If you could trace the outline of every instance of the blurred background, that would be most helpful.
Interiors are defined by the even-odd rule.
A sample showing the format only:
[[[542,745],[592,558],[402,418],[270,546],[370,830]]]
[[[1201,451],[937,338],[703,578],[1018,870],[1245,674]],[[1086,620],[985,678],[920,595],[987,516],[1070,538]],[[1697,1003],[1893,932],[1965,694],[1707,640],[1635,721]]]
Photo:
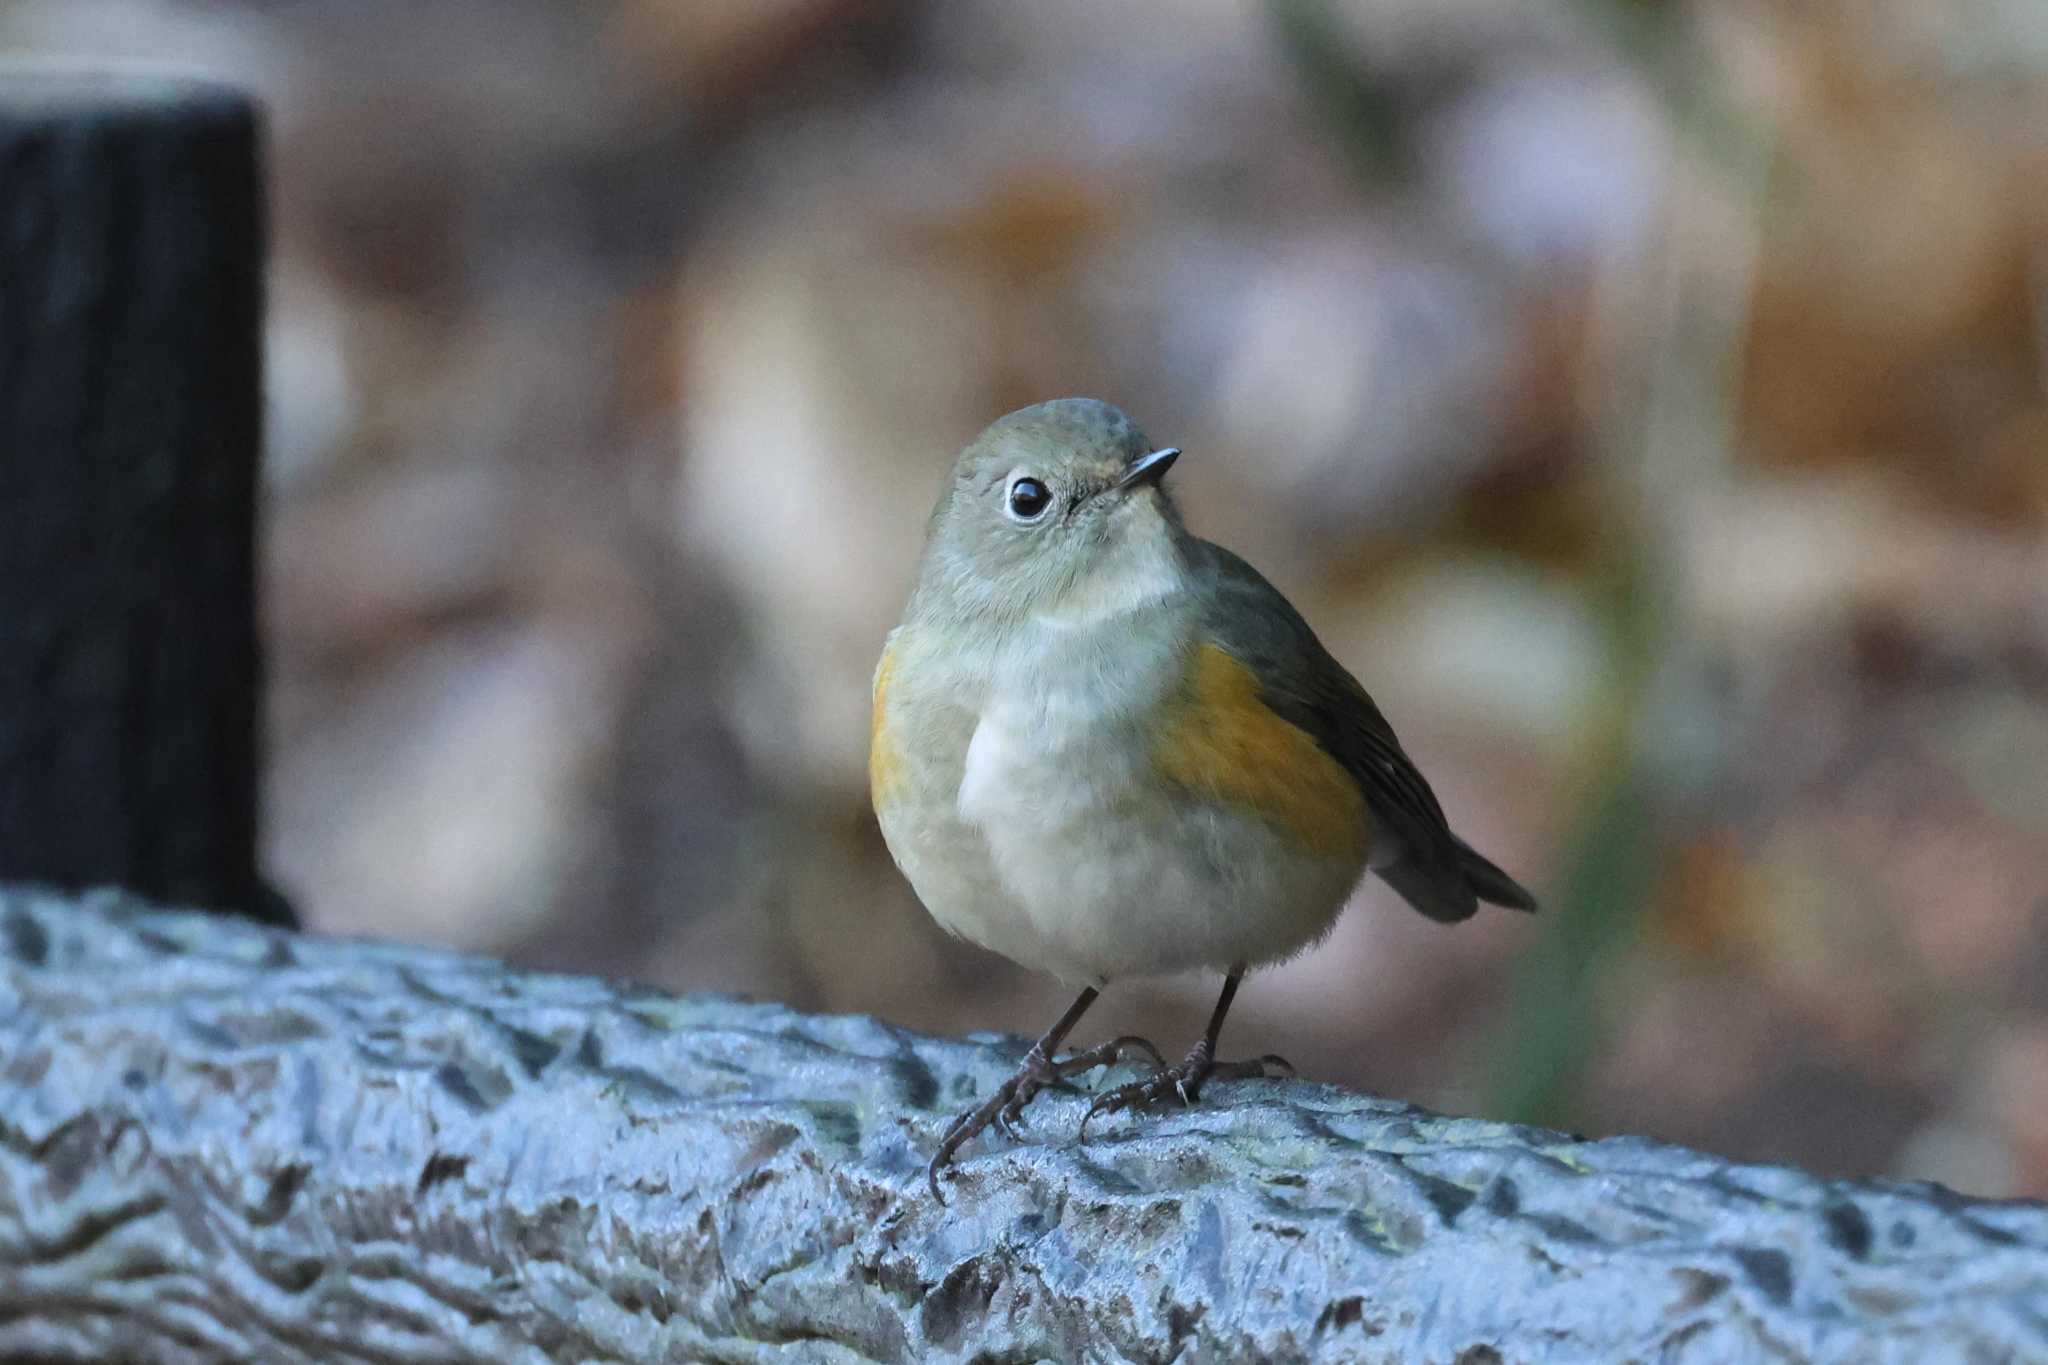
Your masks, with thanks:
[[[252,87],[272,115],[274,243],[269,345],[269,866],[312,928],[458,945],[534,964],[874,1013],[923,1029],[1040,1031],[1070,993],[937,931],[893,870],[866,804],[869,671],[911,580],[924,518],[954,451],[1001,411],[1063,393],[1108,397],[1187,455],[1173,476],[1192,524],[1262,566],[1381,700],[1461,830],[1545,897],[1546,914],[1432,926],[1372,883],[1326,944],[1241,995],[1226,1051],[1283,1051],[1310,1074],[1465,1112],[1652,1135],[1835,1173],[1934,1177],[1971,1193],[2048,1195],[2048,9],[2034,0],[1267,0],[1039,0],[453,0],[351,4],[8,0],[0,51],[176,60]],[[1196,977],[1119,985],[1082,1033],[1141,1030],[1175,1053],[1200,1029],[1217,983]]]

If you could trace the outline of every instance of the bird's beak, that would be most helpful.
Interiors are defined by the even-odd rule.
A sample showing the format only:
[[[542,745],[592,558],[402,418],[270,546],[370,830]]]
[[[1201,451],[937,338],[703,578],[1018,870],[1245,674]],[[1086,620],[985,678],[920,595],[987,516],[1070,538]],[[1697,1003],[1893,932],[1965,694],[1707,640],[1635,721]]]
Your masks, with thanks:
[[[1144,484],[1157,484],[1181,453],[1180,448],[1168,447],[1142,455],[1130,464],[1112,487],[1120,492]]]

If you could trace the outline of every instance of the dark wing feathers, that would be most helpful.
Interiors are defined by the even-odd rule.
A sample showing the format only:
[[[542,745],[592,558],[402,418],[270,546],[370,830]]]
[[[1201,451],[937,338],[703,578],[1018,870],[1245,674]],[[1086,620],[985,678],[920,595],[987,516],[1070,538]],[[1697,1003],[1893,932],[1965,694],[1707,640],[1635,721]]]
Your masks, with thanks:
[[[1383,835],[1391,835],[1401,850],[1400,858],[1375,870],[1416,909],[1435,920],[1456,921],[1473,915],[1479,901],[1532,911],[1536,901],[1525,889],[1455,835],[1426,780],[1405,753],[1388,722],[1358,682],[1327,651],[1287,600],[1248,564],[1220,546],[1197,541],[1198,560],[1191,566],[1207,597],[1205,625],[1217,644],[1251,668],[1261,680],[1263,699],[1278,714],[1308,734],[1360,782]]]

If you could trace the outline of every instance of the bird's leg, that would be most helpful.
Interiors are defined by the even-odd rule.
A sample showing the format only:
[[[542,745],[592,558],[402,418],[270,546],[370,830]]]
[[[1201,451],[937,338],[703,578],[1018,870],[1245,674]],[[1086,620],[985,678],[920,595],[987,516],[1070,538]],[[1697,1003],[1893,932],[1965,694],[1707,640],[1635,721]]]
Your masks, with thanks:
[[[1079,1134],[1084,1140],[1088,1123],[1098,1112],[1135,1108],[1176,1098],[1184,1106],[1192,1105],[1199,1097],[1202,1085],[1211,1079],[1266,1078],[1277,1070],[1292,1075],[1295,1069],[1283,1058],[1271,1053],[1246,1061],[1216,1061],[1215,1052],[1220,1030],[1246,968],[1242,963],[1232,966],[1202,1038],[1191,1049],[1182,1063],[1172,1067],[1162,1066],[1145,1080],[1121,1086],[1098,1097],[1084,1116]]]
[[[935,1199],[944,1204],[937,1173],[950,1162],[958,1149],[992,1123],[1011,1137],[1026,1105],[1041,1089],[1063,1084],[1065,1078],[1095,1067],[1113,1064],[1131,1049],[1148,1053],[1156,1065],[1164,1066],[1163,1058],[1149,1041],[1129,1034],[1055,1061],[1054,1052],[1099,994],[1094,987],[1085,989],[1058,1021],[1030,1047],[1017,1071],[983,1102],[959,1115],[947,1130],[928,1168],[928,1180]]]

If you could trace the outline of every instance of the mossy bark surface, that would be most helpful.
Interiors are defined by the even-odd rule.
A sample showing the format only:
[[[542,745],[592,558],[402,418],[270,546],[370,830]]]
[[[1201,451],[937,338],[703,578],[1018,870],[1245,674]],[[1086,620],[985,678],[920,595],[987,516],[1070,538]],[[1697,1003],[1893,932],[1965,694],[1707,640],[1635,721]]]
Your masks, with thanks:
[[[931,1039],[862,1017],[808,1017],[771,1004],[690,998],[383,943],[322,940],[219,917],[161,912],[111,894],[77,897],[0,891],[0,1359],[352,1361],[764,1360],[1929,1361],[2048,1360],[2048,1208],[1968,1199],[1934,1186],[1830,1181],[1629,1138],[1596,1141],[1460,1118],[1306,1082],[1218,1085],[1196,1109],[1102,1124],[1077,1143],[1082,1096],[1042,1096],[1024,1139],[971,1145],[939,1206],[926,1191],[923,1169],[945,1120],[1014,1066],[1020,1039]]]

